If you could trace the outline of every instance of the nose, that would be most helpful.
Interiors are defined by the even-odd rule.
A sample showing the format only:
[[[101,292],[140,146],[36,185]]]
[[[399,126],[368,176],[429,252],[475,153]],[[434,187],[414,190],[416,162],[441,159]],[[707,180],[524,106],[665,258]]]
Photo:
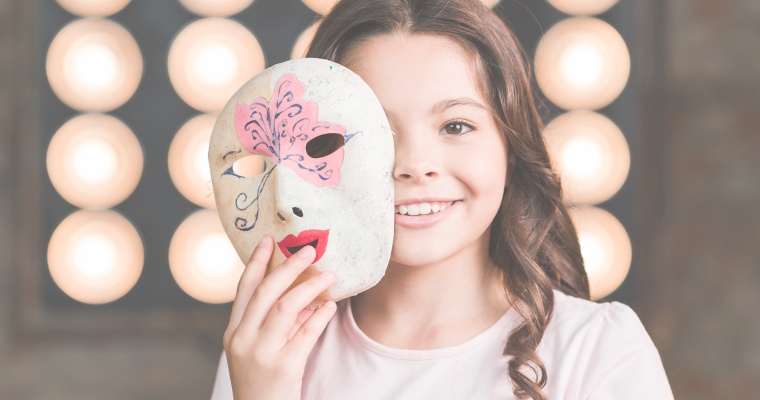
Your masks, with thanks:
[[[398,134],[395,141],[395,155],[394,178],[400,181],[412,183],[422,183],[434,181],[440,176],[440,164],[437,158],[437,153],[434,148],[434,144],[420,135],[408,134],[406,135]]]

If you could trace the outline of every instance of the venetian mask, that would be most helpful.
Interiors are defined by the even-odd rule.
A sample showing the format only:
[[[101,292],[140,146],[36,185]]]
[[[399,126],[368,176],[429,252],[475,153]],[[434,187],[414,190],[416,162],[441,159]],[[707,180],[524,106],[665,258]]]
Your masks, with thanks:
[[[390,257],[394,224],[394,200],[393,179],[394,147],[392,133],[381,105],[369,87],[360,77],[341,65],[321,59],[300,59],[276,65],[260,73],[242,87],[227,104],[218,117],[210,142],[209,159],[216,205],[224,228],[241,259],[246,263],[263,234],[270,234],[277,243],[266,274],[304,246],[311,245],[317,250],[313,264],[296,280],[293,286],[325,270],[334,270],[337,276],[336,283],[311,303],[315,306],[329,299],[337,301],[372,287],[383,276]]]

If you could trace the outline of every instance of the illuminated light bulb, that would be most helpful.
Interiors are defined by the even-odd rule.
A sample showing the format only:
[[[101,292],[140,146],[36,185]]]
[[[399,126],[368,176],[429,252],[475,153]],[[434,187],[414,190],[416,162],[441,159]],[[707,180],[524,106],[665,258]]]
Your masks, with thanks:
[[[65,26],[53,39],[47,54],[46,69],[49,82],[55,94],[67,105],[77,110],[103,112],[112,110],[122,105],[133,96],[142,77],[143,61],[138,45],[129,32],[117,23],[106,19],[79,19]]]
[[[296,41],[293,46],[291,53],[291,59],[305,58],[307,52],[321,21],[319,20],[314,23],[304,30],[298,37]]]
[[[550,156],[561,178],[566,200],[578,204],[598,204],[608,199],[618,192],[626,180],[630,167],[630,152],[624,135],[614,123],[602,115],[587,111],[573,111],[559,116],[549,123],[545,129],[545,135]]]
[[[200,301],[208,303],[225,303],[234,300],[237,288],[237,284],[245,267],[223,229],[216,211],[203,209],[195,212],[185,219],[176,230],[170,244],[169,251],[169,262],[172,275],[179,286],[190,296]]]
[[[620,222],[607,211],[594,207],[571,208],[571,217],[576,227],[585,268],[588,276],[592,299],[600,299],[610,294],[621,285],[629,271],[632,257],[632,248],[628,234]]]
[[[202,16],[215,17],[227,17],[239,13],[249,6],[254,0],[180,0],[180,3],[192,12]]]
[[[211,179],[208,157],[209,142],[217,116],[213,114],[203,114],[193,118],[183,125],[177,133],[171,143],[168,155],[168,165],[171,179],[177,189],[185,198],[199,206],[209,208],[215,208],[215,201],[210,183]]]
[[[302,0],[303,3],[315,12],[321,15],[327,15],[338,2],[340,0]]]
[[[143,163],[142,147],[133,133],[123,122],[111,116],[100,114],[84,114],[73,118],[64,124],[54,135],[47,150],[46,163],[48,174],[54,187],[65,200],[80,208],[97,209],[109,208],[122,202],[134,191],[142,175]]]
[[[239,23],[225,18],[206,18],[191,23],[181,30],[171,45],[168,58],[168,69],[171,82],[178,95],[189,105],[203,112],[219,112],[232,95],[246,82],[265,67],[264,53],[254,35]]]
[[[118,213],[110,210],[100,211],[79,210],[75,212],[63,220],[54,232],[49,243],[47,257],[51,276],[59,288],[71,297],[83,303],[96,304],[108,303],[122,297],[135,285],[142,271],[144,260],[144,249],[138,232],[128,220]]]
[[[562,12],[572,15],[585,16],[595,15],[606,11],[618,2],[618,0],[548,0],[549,3]]]
[[[630,57],[626,44],[618,32],[607,23],[594,18],[576,17],[563,20],[551,28],[540,41],[536,52],[535,61],[536,78],[541,89],[548,99],[560,107],[569,110],[594,110],[604,107],[616,99],[626,86],[630,71]]]
[[[105,17],[113,14],[123,9],[132,0],[56,0],[62,7],[71,13],[79,16],[88,17]]]

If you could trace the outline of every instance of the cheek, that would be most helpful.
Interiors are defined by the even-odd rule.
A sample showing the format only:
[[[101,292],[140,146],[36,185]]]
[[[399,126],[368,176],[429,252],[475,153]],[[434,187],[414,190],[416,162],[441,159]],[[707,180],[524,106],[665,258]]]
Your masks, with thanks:
[[[497,137],[490,140],[483,140],[475,145],[460,149],[457,156],[451,157],[452,163],[450,171],[469,188],[474,200],[479,201],[485,198],[497,197],[496,201],[500,202],[507,176],[507,162],[506,147],[503,141]]]

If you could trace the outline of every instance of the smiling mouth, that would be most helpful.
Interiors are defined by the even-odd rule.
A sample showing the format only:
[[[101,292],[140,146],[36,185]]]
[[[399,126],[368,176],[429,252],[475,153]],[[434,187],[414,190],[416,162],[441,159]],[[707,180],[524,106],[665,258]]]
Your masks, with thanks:
[[[300,232],[297,236],[289,235],[277,243],[282,253],[288,258],[306,246],[310,246],[314,247],[316,254],[313,263],[316,263],[323,255],[326,249],[329,234],[329,230],[320,230],[312,229]]]

